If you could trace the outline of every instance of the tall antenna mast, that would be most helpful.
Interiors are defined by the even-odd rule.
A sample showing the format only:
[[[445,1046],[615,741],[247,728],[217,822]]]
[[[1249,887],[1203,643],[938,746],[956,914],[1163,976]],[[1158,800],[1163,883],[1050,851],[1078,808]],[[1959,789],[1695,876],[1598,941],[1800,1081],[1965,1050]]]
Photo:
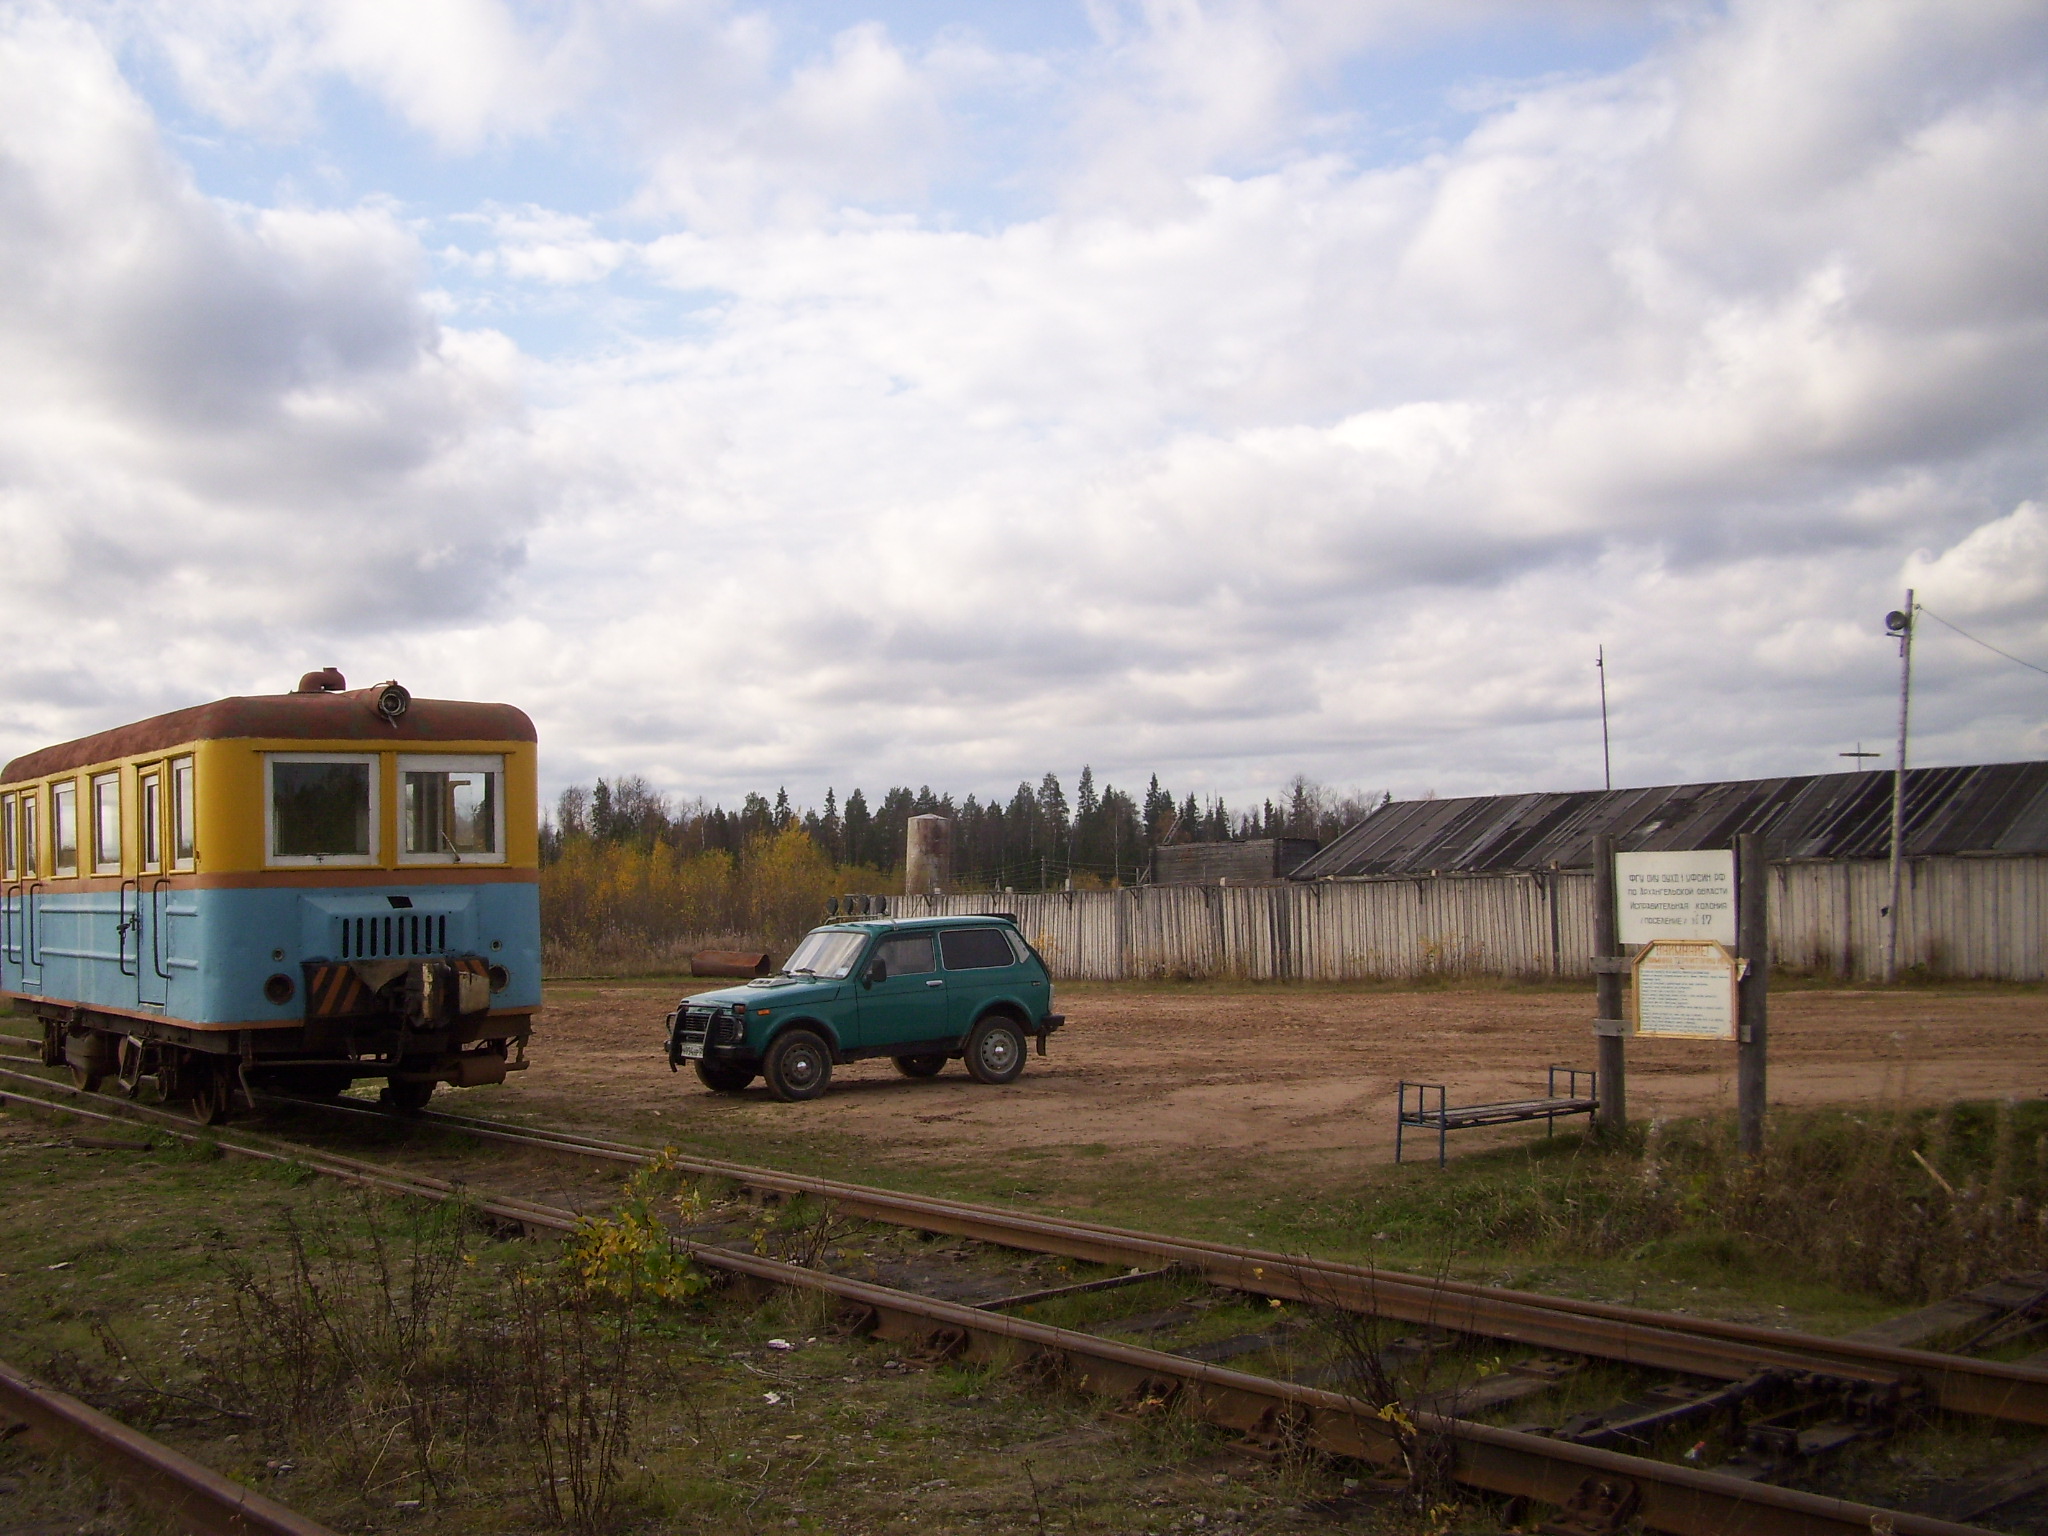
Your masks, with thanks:
[[[1596,655],[1596,667],[1599,673],[1603,755],[1603,777],[1605,789],[1612,791],[1611,762],[1606,677],[1604,666],[1604,644],[1598,647]]]

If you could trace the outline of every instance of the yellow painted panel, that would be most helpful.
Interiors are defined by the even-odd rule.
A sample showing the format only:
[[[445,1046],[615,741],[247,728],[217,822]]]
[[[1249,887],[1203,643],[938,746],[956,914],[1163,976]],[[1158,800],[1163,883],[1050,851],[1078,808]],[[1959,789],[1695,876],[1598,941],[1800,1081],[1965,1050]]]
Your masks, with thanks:
[[[136,874],[140,865],[140,821],[135,800],[139,766],[165,764],[164,830],[169,839],[173,810],[168,799],[170,762],[185,756],[195,759],[195,822],[199,872],[238,873],[265,869],[264,757],[266,753],[325,753],[378,756],[380,810],[376,867],[397,868],[398,825],[397,756],[502,754],[505,762],[506,867],[533,868],[538,864],[538,753],[533,743],[492,741],[409,742],[378,751],[359,741],[237,739],[199,742],[90,767],[19,787],[21,791],[40,789],[39,865],[48,875],[53,837],[49,824],[49,785],[71,779],[79,784],[81,865],[88,863],[90,777],[118,766],[122,774],[123,874]]]

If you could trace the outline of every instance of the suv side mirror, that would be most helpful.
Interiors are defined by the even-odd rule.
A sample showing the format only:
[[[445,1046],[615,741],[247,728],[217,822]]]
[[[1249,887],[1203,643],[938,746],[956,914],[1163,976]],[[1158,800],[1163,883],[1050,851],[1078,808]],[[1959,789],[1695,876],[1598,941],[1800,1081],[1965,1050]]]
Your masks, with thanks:
[[[877,958],[871,962],[866,974],[866,980],[871,984],[886,981],[888,974],[886,961],[881,958]]]

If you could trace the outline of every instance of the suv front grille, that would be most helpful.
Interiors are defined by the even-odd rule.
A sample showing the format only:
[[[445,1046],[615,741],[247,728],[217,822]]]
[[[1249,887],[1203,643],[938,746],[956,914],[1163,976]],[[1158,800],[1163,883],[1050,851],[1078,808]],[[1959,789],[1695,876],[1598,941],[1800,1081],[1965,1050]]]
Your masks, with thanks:
[[[724,1010],[688,1009],[683,1012],[678,1023],[677,1036],[679,1043],[694,1044],[714,1043],[718,1044],[733,1043],[741,1038],[741,1022]]]

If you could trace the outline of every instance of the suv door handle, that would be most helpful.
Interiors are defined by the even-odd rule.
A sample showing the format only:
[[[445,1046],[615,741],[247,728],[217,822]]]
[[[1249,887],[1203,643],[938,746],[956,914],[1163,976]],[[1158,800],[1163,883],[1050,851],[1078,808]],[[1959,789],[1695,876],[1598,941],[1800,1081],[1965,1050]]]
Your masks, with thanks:
[[[944,986],[943,979],[932,979],[925,983],[927,987],[936,988],[940,988]]]

